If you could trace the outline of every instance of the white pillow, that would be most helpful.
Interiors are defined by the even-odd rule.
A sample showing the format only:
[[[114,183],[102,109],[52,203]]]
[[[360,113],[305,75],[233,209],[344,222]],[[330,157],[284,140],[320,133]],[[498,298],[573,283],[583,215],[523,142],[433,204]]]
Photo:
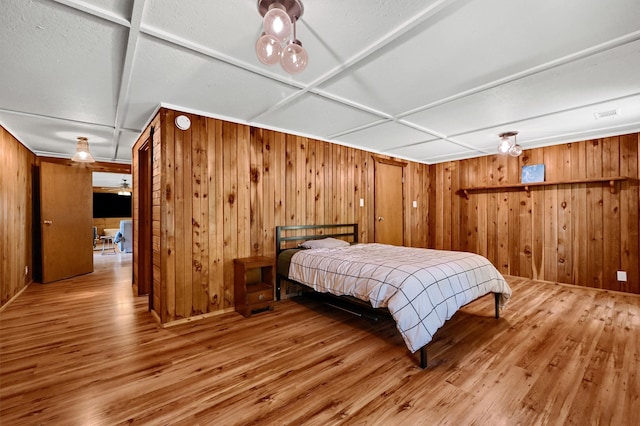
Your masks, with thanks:
[[[308,249],[321,248],[334,248],[346,246],[350,245],[350,243],[346,241],[332,238],[328,238],[306,241],[298,245],[300,247]]]

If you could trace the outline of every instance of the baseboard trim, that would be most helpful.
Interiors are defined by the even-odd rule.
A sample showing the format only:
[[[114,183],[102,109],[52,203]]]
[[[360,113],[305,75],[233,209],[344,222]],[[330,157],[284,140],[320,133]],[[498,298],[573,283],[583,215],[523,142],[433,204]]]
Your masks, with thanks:
[[[0,313],[24,292],[33,282],[33,280],[31,280],[17,293],[12,297],[3,305],[0,308]]]
[[[188,323],[205,319],[236,311],[234,307],[221,310],[217,311],[198,315],[186,318],[176,320],[165,323],[160,325],[164,328],[169,328],[174,326],[181,325]],[[156,320],[160,320],[156,313],[153,310],[152,313],[156,318]]]

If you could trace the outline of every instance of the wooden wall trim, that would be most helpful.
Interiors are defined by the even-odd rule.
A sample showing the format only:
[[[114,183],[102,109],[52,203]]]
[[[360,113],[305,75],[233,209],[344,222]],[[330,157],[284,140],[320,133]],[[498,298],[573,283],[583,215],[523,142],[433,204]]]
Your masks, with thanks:
[[[37,159],[37,163],[46,162],[70,166],[73,167],[80,167],[89,169],[94,172],[120,173],[123,174],[131,174],[131,164],[127,164],[110,162],[102,162],[98,161],[91,163],[82,163],[73,161],[69,159],[53,157],[48,157],[38,156]]]
[[[401,167],[405,167],[410,163],[407,161],[394,159],[392,158],[388,158],[382,157],[378,155],[372,155],[372,157],[376,163],[382,163]]]
[[[15,300],[34,282],[32,280],[27,283],[26,283],[24,287],[17,291],[17,293],[11,297],[5,302],[4,301],[2,305],[0,305],[0,313],[1,313]]]

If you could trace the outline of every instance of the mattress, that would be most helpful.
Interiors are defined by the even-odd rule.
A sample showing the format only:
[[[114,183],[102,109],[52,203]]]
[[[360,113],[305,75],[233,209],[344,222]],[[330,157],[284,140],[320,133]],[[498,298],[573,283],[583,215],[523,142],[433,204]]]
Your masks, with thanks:
[[[489,293],[499,293],[501,307],[506,304],[511,295],[511,290],[499,271],[484,257],[473,253],[402,247],[373,243],[369,244],[358,244],[339,248],[300,250],[290,251],[282,261],[284,267],[286,257],[290,258],[290,266],[285,276],[292,280],[310,287],[319,292],[326,292],[340,296],[345,295],[369,302],[373,308],[388,308],[409,350],[413,353],[431,341],[435,332],[463,306]]]

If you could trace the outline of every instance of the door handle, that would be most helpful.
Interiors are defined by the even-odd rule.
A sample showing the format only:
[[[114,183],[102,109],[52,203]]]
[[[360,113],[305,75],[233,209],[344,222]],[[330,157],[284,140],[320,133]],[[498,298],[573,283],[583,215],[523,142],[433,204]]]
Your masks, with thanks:
[[[379,215],[378,220],[380,222],[384,220],[384,217],[380,216]]]
[[[53,222],[50,220],[43,220],[43,222],[41,222],[45,225],[49,225],[50,226]]]

